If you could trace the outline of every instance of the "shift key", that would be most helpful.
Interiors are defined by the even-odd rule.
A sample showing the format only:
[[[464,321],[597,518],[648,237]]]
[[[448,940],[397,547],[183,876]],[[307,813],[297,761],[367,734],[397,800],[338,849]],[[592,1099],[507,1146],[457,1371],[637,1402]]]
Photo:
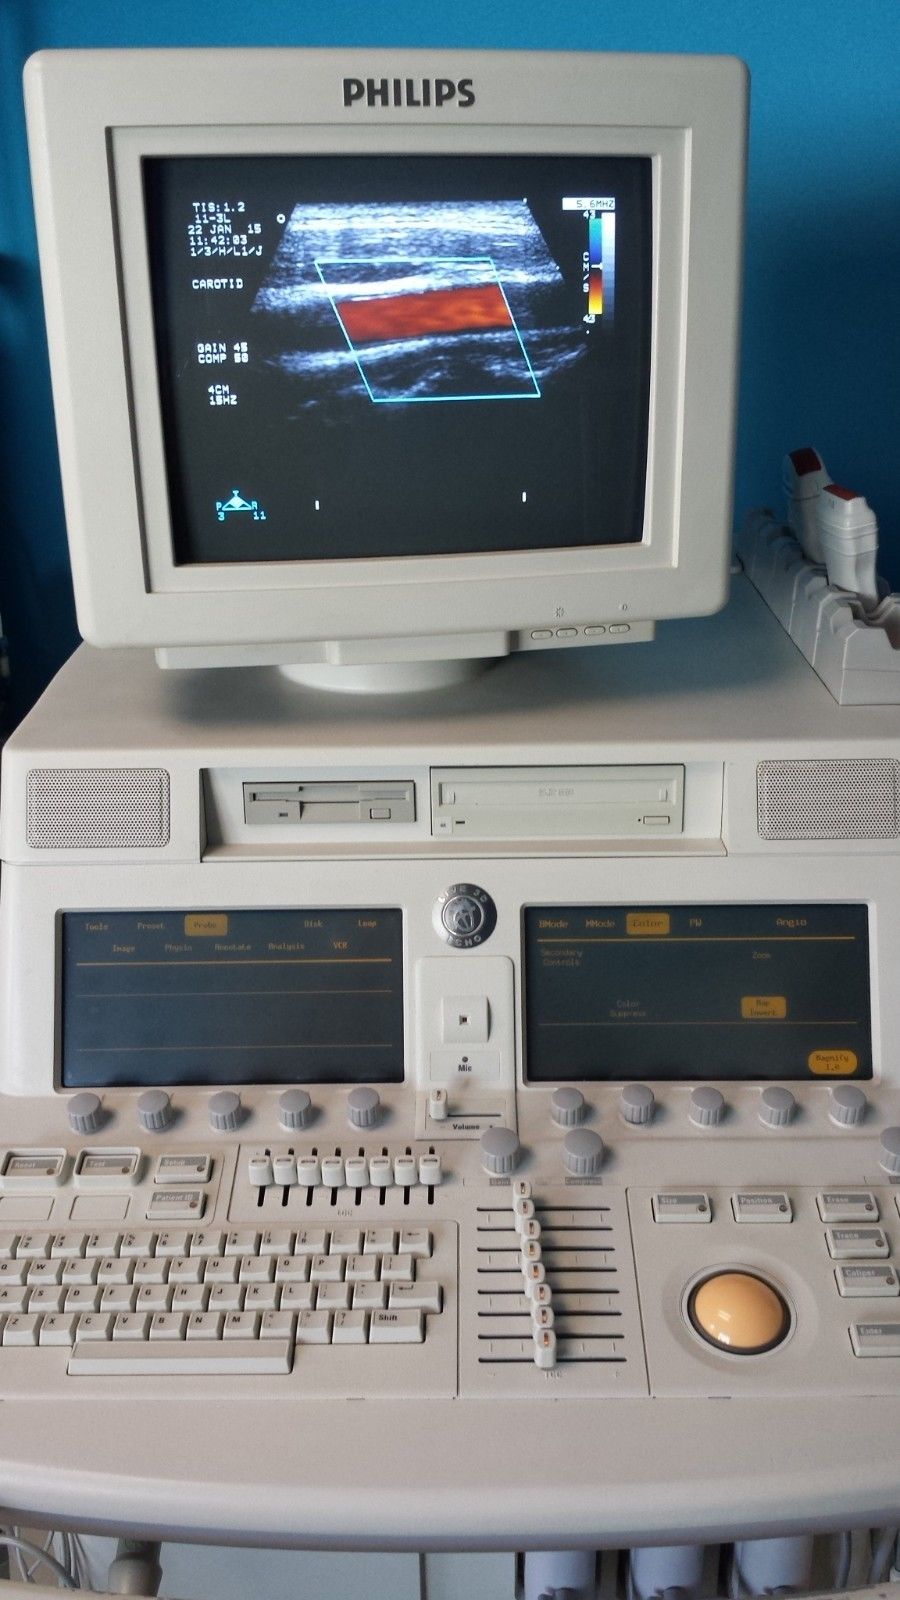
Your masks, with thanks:
[[[370,1319],[369,1340],[370,1344],[394,1344],[419,1343],[424,1341],[424,1317],[420,1310],[390,1310],[373,1312]]]

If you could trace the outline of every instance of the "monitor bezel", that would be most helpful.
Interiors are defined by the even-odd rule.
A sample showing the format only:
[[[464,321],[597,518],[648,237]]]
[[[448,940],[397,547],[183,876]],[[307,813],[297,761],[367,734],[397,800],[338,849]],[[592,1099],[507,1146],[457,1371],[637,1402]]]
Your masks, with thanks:
[[[61,460],[79,623],[86,639],[104,645],[261,647],[328,640],[410,639],[458,631],[467,635],[466,653],[476,653],[478,638],[509,639],[550,619],[587,623],[701,614],[721,606],[727,593],[746,125],[746,70],[732,58],[285,50],[252,51],[53,52],[33,58],[27,69],[29,123]],[[275,153],[644,155],[653,163],[653,278],[647,485],[643,538],[639,544],[362,561],[175,565],[171,543],[141,174],[145,155]],[[473,79],[476,105],[402,109],[342,105],[341,81],[347,76]],[[222,121],[222,83],[240,75],[241,125]]]

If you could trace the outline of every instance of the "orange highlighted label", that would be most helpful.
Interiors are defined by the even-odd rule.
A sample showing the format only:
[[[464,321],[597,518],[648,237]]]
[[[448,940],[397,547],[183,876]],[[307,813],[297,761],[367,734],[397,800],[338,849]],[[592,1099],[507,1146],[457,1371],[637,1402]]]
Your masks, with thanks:
[[[185,916],[185,936],[222,936],[228,934],[228,914],[189,914]]]
[[[787,1015],[787,997],[775,995],[753,996],[741,996],[741,1016],[745,1019],[785,1019]]]
[[[848,1049],[822,1049],[812,1051],[808,1058],[808,1067],[813,1074],[823,1076],[850,1076],[856,1071],[859,1063],[856,1053]]]
[[[640,936],[668,935],[671,930],[671,918],[668,912],[627,912],[626,917],[626,934]]]

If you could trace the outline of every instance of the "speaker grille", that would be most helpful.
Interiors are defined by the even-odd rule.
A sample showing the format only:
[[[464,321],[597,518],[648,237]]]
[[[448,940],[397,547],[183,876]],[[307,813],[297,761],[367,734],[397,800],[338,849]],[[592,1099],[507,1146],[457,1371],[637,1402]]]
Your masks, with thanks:
[[[27,780],[27,843],[34,849],[161,848],[169,842],[169,773],[163,769],[66,768],[31,770]]]
[[[768,839],[886,839],[900,836],[900,796],[898,790],[900,763],[889,759],[833,759],[760,762],[757,771],[758,830],[761,837]]]

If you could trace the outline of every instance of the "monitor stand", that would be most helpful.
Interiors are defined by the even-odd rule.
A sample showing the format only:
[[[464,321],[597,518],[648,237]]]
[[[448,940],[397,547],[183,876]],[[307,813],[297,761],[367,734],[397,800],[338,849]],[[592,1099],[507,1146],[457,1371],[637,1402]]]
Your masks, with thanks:
[[[474,657],[462,659],[447,659],[360,664],[310,663],[284,664],[278,669],[285,678],[297,685],[332,692],[352,694],[391,695],[421,692],[459,685],[477,678],[492,664],[493,658]]]

